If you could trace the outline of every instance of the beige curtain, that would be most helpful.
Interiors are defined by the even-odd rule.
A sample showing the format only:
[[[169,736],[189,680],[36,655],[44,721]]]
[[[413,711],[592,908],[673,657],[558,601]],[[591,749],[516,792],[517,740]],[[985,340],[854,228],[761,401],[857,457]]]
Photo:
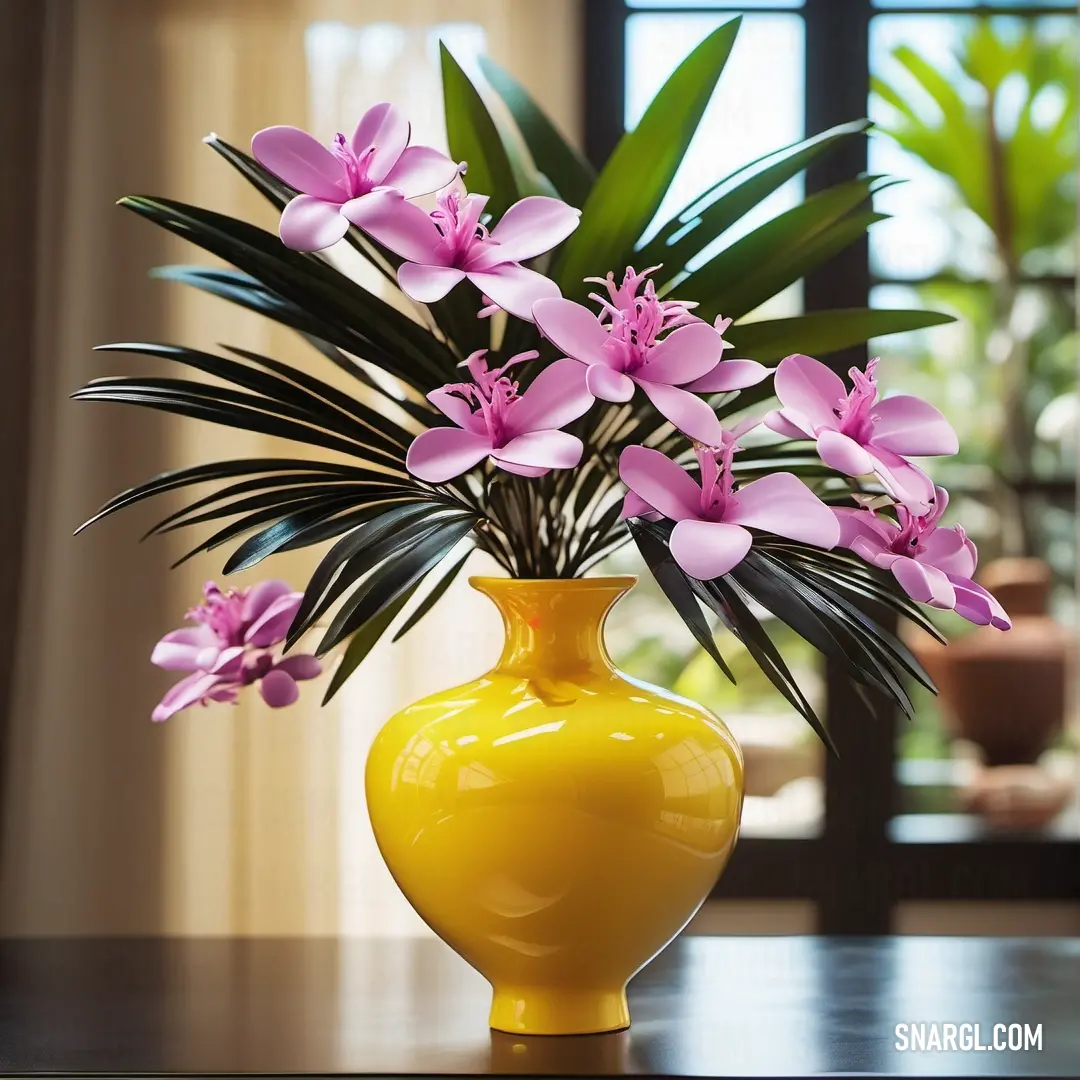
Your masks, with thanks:
[[[199,140],[210,130],[239,145],[267,123],[295,123],[325,137],[352,124],[365,106],[391,96],[414,115],[418,136],[438,138],[432,29],[466,49],[481,36],[489,54],[515,72],[571,134],[577,129],[578,35],[576,0],[395,0],[40,0],[46,11],[37,293],[42,300],[35,331],[31,490],[6,782],[0,879],[0,934],[293,934],[414,932],[418,927],[377,860],[363,807],[362,768],[367,745],[383,718],[413,697],[479,673],[498,643],[493,614],[459,581],[436,618],[391,650],[382,645],[337,703],[320,711],[321,686],[305,685],[299,705],[275,713],[253,697],[240,706],[196,710],[155,726],[148,714],[170,680],[147,663],[154,641],[179,623],[206,579],[218,577],[223,555],[202,556],[170,573],[165,569],[203,533],[136,542],[142,531],[177,504],[160,503],[129,511],[73,540],[72,529],[117,490],[165,469],[217,458],[289,451],[271,440],[122,407],[70,403],[66,396],[92,376],[130,372],[165,373],[145,358],[90,353],[93,343],[160,339],[212,349],[221,341],[293,360],[305,358],[303,343],[288,331],[178,286],[147,281],[147,268],[167,262],[209,262],[208,257],[112,205],[121,193],[163,194],[274,227],[270,208]],[[235,582],[275,575],[301,586],[319,553],[307,552],[274,559]],[[402,44],[398,64],[380,67],[378,38]]]

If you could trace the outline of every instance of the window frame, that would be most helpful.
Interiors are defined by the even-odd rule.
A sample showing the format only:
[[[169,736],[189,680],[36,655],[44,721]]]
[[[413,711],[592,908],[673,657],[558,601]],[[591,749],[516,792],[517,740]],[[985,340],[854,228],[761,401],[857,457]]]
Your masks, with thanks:
[[[1080,900],[1080,841],[1031,835],[989,834],[979,841],[903,842],[892,840],[889,827],[897,806],[897,710],[881,704],[873,717],[841,669],[826,664],[826,718],[843,760],[826,755],[824,821],[819,836],[805,839],[745,838],[710,896],[714,899],[803,899],[816,903],[818,932],[834,935],[890,933],[897,904],[913,900]],[[1018,16],[1062,15],[1076,9],[1034,4],[875,8],[871,0],[806,0],[803,8],[756,6],[752,10],[802,16],[805,26],[805,114],[807,135],[866,115],[870,90],[869,53],[871,18],[880,15],[925,14]],[[584,73],[583,86],[585,153],[596,166],[604,164],[622,134],[625,108],[626,18],[649,8],[629,6],[624,0],[588,0],[584,8]],[[804,311],[868,305],[871,285],[868,238],[864,237],[804,279]],[[806,195],[867,170],[866,140],[848,140],[835,154],[806,170]],[[743,8],[732,2],[698,6],[663,6],[664,13],[739,12]],[[866,364],[865,345],[836,355],[846,364]]]

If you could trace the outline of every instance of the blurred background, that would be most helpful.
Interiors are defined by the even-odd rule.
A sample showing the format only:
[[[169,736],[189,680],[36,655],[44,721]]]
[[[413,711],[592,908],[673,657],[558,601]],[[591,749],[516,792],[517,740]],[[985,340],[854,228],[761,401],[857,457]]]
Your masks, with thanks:
[[[304,347],[283,330],[205,296],[147,276],[153,265],[207,259],[112,204],[123,194],[165,195],[275,228],[273,211],[199,140],[213,130],[238,147],[268,124],[293,123],[326,140],[382,99],[402,106],[419,142],[444,143],[436,46],[442,39],[470,73],[485,52],[513,73],[586,154],[599,164],[681,59],[717,24],[744,15],[736,49],[658,222],[737,168],[830,125],[868,115],[877,126],[867,144],[827,168],[902,179],[876,196],[875,208],[889,215],[859,244],[749,317],[780,317],[827,306],[928,307],[957,316],[949,325],[869,343],[885,388],[923,395],[943,409],[960,434],[961,454],[931,471],[952,493],[949,521],[961,520],[979,547],[981,579],[997,591],[1016,622],[1007,636],[942,617],[950,651],[908,635],[943,692],[919,696],[915,722],[867,709],[810,648],[779,627],[774,636],[834,731],[845,759],[827,762],[813,734],[730,641],[724,644],[739,685],[724,681],[647,579],[610,620],[611,649],[625,670],[700,701],[724,717],[744,746],[749,780],[742,839],[727,874],[688,932],[1080,934],[1080,805],[1074,684],[1077,448],[1076,197],[1080,24],[1074,2],[767,0],[726,5],[682,0],[0,0],[0,129],[6,138],[0,224],[5,379],[0,408],[6,494],[0,544],[0,700],[0,934],[430,934],[397,892],[374,847],[363,799],[363,764],[371,738],[391,712],[426,693],[475,677],[497,659],[501,633],[496,612],[460,578],[436,611],[398,645],[381,644],[327,709],[312,685],[293,708],[274,713],[257,699],[149,722],[169,678],[148,664],[153,643],[176,625],[224,560],[204,556],[167,570],[191,544],[173,534],[137,543],[168,506],[137,507],[72,539],[73,530],[115,492],[171,467],[272,451],[272,440],[163,416],[67,401],[83,382],[120,371],[94,344],[142,338],[212,348],[223,342],[287,358]],[[741,230],[794,204],[827,178],[813,173],[779,190]],[[279,555],[269,570],[300,587],[316,554]],[[641,572],[632,549],[610,559],[610,571]]]

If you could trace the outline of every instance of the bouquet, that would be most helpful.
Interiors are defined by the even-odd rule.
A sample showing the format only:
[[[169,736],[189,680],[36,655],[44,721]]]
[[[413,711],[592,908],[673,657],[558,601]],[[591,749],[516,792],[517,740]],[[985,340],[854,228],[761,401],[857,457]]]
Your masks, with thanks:
[[[155,272],[261,314],[295,330],[305,355],[285,361],[230,347],[221,355],[155,343],[106,345],[104,349],[164,358],[220,381],[122,376],[95,380],[73,395],[82,400],[131,403],[274,436],[331,454],[208,462],[170,471],[114,497],[90,522],[157,494],[209,483],[214,489],[157,525],[156,532],[214,522],[216,530],[184,557],[234,543],[222,573],[247,569],[280,552],[332,542],[301,592],[279,581],[225,593],[212,584],[187,626],[160,641],[153,662],[189,673],[153,714],[161,720],[193,704],[234,700],[243,686],[257,683],[269,705],[288,705],[331,650],[344,649],[326,695],[331,697],[405,610],[395,641],[431,611],[475,547],[519,579],[582,576],[620,546],[631,542],[690,632],[726,672],[707,613],[741,641],[778,690],[828,743],[828,736],[762,624],[772,614],[842,666],[859,686],[881,692],[910,714],[907,678],[933,685],[889,625],[897,613],[938,635],[920,605],[953,610],[974,622],[1008,628],[1008,617],[973,579],[977,551],[960,526],[943,524],[948,498],[911,459],[956,453],[956,435],[936,407],[907,395],[879,397],[877,361],[842,375],[808,353],[828,355],[874,336],[948,321],[927,312],[846,310],[764,321],[739,320],[863,233],[880,216],[868,208],[876,178],[861,177],[830,187],[712,255],[713,241],[772,192],[844,140],[865,136],[866,123],[846,124],[737,171],[651,234],[647,233],[736,40],[737,20],[716,30],[680,65],[598,175],[568,144],[518,83],[486,61],[484,85],[474,85],[444,48],[441,59],[450,154],[411,142],[410,124],[393,104],[378,104],[328,146],[294,127],[271,127],[253,136],[250,156],[213,135],[205,141],[281,211],[279,236],[205,209],[159,198],[127,197],[120,204],[227,261],[230,269],[170,265]],[[338,270],[327,251],[346,242],[380,273],[385,287],[375,292]],[[315,374],[315,362],[336,366],[355,382],[347,394]],[[316,624],[326,627],[313,656],[292,649]]]

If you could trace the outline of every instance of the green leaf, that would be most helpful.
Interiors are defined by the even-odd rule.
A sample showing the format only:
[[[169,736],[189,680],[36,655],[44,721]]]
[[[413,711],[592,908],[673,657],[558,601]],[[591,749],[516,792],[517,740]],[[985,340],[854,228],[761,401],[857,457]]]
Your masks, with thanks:
[[[428,532],[418,535],[411,543],[398,545],[397,551],[386,554],[386,562],[371,574],[345,602],[332,621],[316,650],[316,655],[322,656],[418,583],[462,540],[474,529],[476,522],[474,516],[464,516],[454,520],[440,520]]]
[[[331,341],[350,352],[379,365],[390,373],[423,391],[434,380],[439,383],[454,373],[458,358],[423,327],[315,256],[287,250],[278,237],[248,223],[173,200],[128,195],[119,204],[211,252],[252,276],[266,289],[271,290],[336,330]]]
[[[268,374],[231,359],[191,349],[154,343],[117,343],[95,347],[95,351],[118,352],[164,358],[217,377],[261,396],[255,400],[265,410],[315,425],[371,448],[400,467],[412,436],[365,405],[298,369],[246,350],[225,346],[229,351],[272,372]]]
[[[454,563],[444,576],[440,580],[429,592],[397,632],[392,640],[396,642],[420,622],[423,618],[439,601],[453,582],[473,552],[474,548],[470,545]]]
[[[682,161],[734,45],[740,21],[737,17],[707,36],[676,69],[652,101],[636,128],[622,137],[594,185],[583,210],[581,225],[564,244],[553,275],[565,296],[581,300],[589,291],[582,279],[621,269],[631,262],[636,244],[652,221]]]
[[[810,703],[801,690],[769,635],[745,603],[740,586],[730,579],[718,578],[711,582],[701,583],[701,594],[742,642],[768,679],[811,726],[815,732],[833,754],[839,756],[830,736]]]
[[[304,494],[338,494],[343,497],[354,496],[361,503],[392,495],[416,495],[416,490],[399,484],[374,484],[368,481],[350,481],[315,473],[291,473],[257,477],[218,489],[165,517],[143,535],[144,540],[154,535],[210,520],[271,504],[275,498],[283,502]],[[193,516],[200,510],[252,492],[259,492],[264,500],[246,507],[234,502],[209,515]]]
[[[447,136],[452,158],[468,163],[467,181],[470,191],[490,196],[486,211],[497,219],[519,198],[514,174],[507,152],[495,123],[475,87],[444,44],[440,41],[440,53]]]
[[[866,177],[841,183],[815,194],[751,232],[722,251],[679,283],[678,292],[697,301],[699,306],[693,313],[710,322],[718,315],[740,318],[833,253],[834,245],[821,243],[824,237],[850,213],[869,199],[876,177]],[[841,248],[865,232],[866,221],[852,234],[850,228],[843,233]],[[821,249],[821,255],[815,255],[815,241]],[[808,250],[808,257],[801,258],[804,249]]]
[[[385,480],[386,475],[350,465],[318,462],[298,459],[252,458],[207,463],[163,472],[143,483],[124,490],[104,504],[95,515],[74,530],[77,534],[103,518],[119,510],[151,497],[184,487],[240,476],[259,474],[292,473],[306,471],[317,471],[328,476]]]
[[[71,396],[76,400],[102,401],[133,404],[216,423],[223,426],[271,435],[332,450],[376,464],[383,463],[392,468],[400,468],[401,459],[397,456],[342,438],[290,416],[288,410],[266,399],[215,386],[183,380],[110,378],[93,381]]]
[[[941,313],[913,310],[856,308],[816,312],[789,318],[751,322],[733,325],[724,335],[739,355],[770,363],[797,352],[821,357],[864,342],[873,338],[955,322],[955,317]]]
[[[299,498],[288,503],[279,504],[253,512],[228,525],[197,545],[171,565],[174,569],[201,553],[210,551],[228,542],[284,516],[301,515],[300,520],[310,524],[324,520],[353,506],[352,499],[324,497]]]
[[[672,219],[642,248],[639,256],[640,264],[650,265],[662,264],[667,271],[678,271],[723,233],[784,184],[806,169],[813,162],[850,138],[864,135],[870,126],[867,120],[837,126],[810,139],[793,144],[781,151],[770,153],[735,172],[689,204]],[[733,186],[735,179],[779,154],[783,157]]]
[[[553,185],[560,198],[575,207],[583,208],[596,178],[595,170],[565,139],[521,84],[510,74],[486,57],[480,57],[480,66],[486,78],[505,103],[515,121],[536,166]]]
[[[705,619],[695,595],[685,575],[675,562],[667,546],[655,533],[651,532],[634,520],[629,520],[628,527],[631,535],[655,580],[670,603],[698,643],[707,653],[732,684],[736,684],[736,679],[717,648],[712,632]]]
[[[223,569],[223,574],[230,574],[250,568],[288,545],[291,550],[317,542],[325,538],[326,527],[333,522],[341,531],[355,524],[359,515],[373,516],[394,504],[393,500],[383,499],[362,503],[358,506],[356,501],[344,502],[336,507],[333,515],[314,518],[308,513],[303,512],[286,516],[269,527],[250,537],[230,556]],[[347,510],[348,518],[344,523],[338,514]],[[316,528],[321,534],[316,538],[311,535]]]
[[[788,570],[780,560],[759,552],[753,552],[734,569],[731,576],[759,603],[815,647],[823,655],[844,667],[852,679],[883,692],[911,716],[913,707],[902,682],[903,670],[898,670],[897,656],[887,649],[883,630],[876,635],[867,631],[874,625],[868,620],[863,624],[854,617],[852,604],[830,600]]]
[[[430,501],[417,501],[397,504],[364,523],[337,542],[323,558],[312,574],[284,645],[287,652],[300,636],[332,605],[345,589],[394,551],[412,542],[415,537],[430,526],[432,517],[438,513],[446,516],[446,508]]]
[[[334,674],[322,700],[322,705],[326,705],[336,694],[344,683],[348,679],[376,645],[395,618],[399,615],[419,586],[418,583],[406,591],[395,601],[387,606],[354,633]]]

